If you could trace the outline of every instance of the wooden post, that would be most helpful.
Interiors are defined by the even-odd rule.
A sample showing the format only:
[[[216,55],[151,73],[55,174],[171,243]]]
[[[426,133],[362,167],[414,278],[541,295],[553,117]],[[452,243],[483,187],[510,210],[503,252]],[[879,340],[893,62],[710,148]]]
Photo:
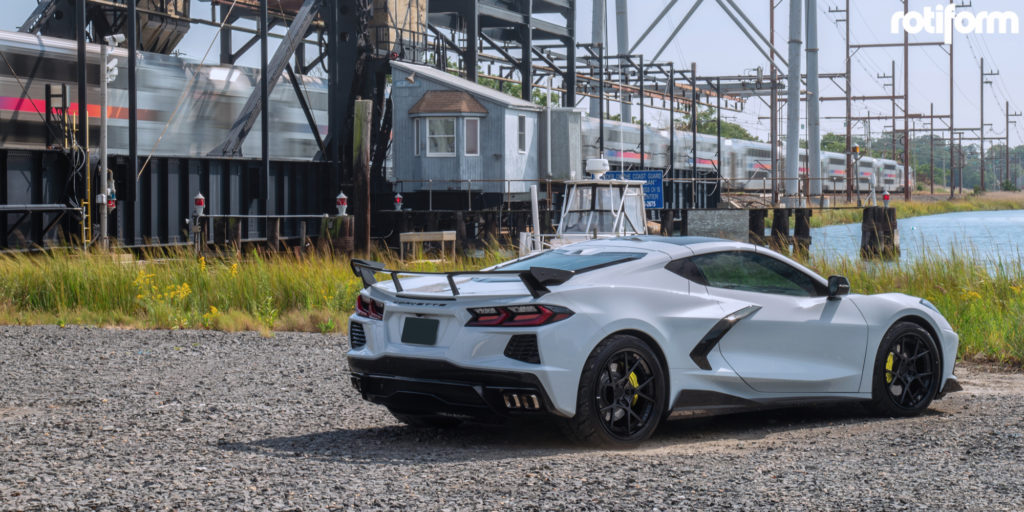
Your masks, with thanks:
[[[675,230],[675,223],[674,212],[670,209],[666,208],[661,211],[661,227],[660,234],[663,236],[674,236]]]
[[[772,228],[772,237],[771,244],[773,249],[782,253],[789,253],[790,240],[789,231],[789,217],[791,214],[791,209],[774,209]]]
[[[467,246],[468,241],[466,228],[465,215],[463,211],[456,211],[455,216],[456,230],[458,243],[460,243],[464,251]]]
[[[368,254],[370,249],[371,213],[370,173],[371,129],[373,102],[370,100],[356,99],[353,120],[354,124],[353,135],[353,156],[355,191],[354,205],[356,209],[355,248],[357,252]]]
[[[307,225],[306,221],[301,221],[299,227],[299,243],[298,250],[300,254],[304,254],[306,250],[307,236]]]
[[[794,235],[793,240],[794,252],[803,257],[807,256],[811,244],[810,227],[810,220],[813,210],[809,208],[796,209]]]
[[[275,253],[280,250],[280,229],[281,221],[278,217],[270,220],[268,224],[268,240],[269,250]]]
[[[215,248],[224,246],[227,242],[227,219],[221,218],[213,218],[212,221],[214,236],[213,236]]]
[[[869,207],[864,209],[862,228],[861,257],[865,259],[898,259],[900,255],[898,228],[895,209],[879,207]]]
[[[767,210],[763,209],[753,209],[749,211],[749,242],[756,245],[765,246],[766,244],[765,231],[765,223],[767,215]]]
[[[229,219],[231,244],[235,252],[240,254],[242,241],[242,219]]]

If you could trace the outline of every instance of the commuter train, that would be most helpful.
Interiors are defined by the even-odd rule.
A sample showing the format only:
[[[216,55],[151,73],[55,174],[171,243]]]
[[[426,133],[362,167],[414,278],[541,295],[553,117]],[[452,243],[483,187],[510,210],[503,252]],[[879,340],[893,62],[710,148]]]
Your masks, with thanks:
[[[697,134],[696,166],[699,174],[709,175],[720,169],[723,189],[727,192],[763,192],[772,189],[771,147],[769,143],[722,138],[721,162],[717,150],[717,136]],[[604,158],[608,160],[613,170],[639,170],[641,166],[641,134],[639,125],[605,120]],[[870,192],[873,182],[875,191],[904,192],[903,166],[892,160],[863,157],[856,163],[857,191]],[[643,136],[643,166],[647,169],[669,169],[670,132],[645,128]],[[845,154],[822,151],[821,156],[822,189],[825,193],[845,192],[847,187]],[[675,169],[685,171],[693,168],[692,154],[693,138],[691,132],[677,131],[675,135],[675,151],[671,158]],[[600,157],[600,122],[596,119],[585,117],[582,126],[584,160]],[[807,150],[801,148],[799,169],[802,191],[808,177]],[[785,168],[784,150],[780,148],[779,169]],[[914,187],[914,175],[911,167],[911,186]],[[777,185],[780,189],[784,187],[780,179]]]
[[[203,65],[187,59],[139,51],[137,69],[139,156],[206,157],[223,143],[249,96],[258,84],[258,70],[239,66]],[[54,128],[46,126],[44,115],[46,108],[46,84],[67,85],[69,114],[77,117],[77,46],[76,41],[0,30],[0,48],[5,62],[0,62],[0,148],[47,149],[47,131],[54,136]],[[271,95],[269,114],[273,133],[270,139],[270,156],[275,159],[309,161],[319,150],[292,86],[286,77],[281,77]],[[127,50],[113,47],[109,58],[117,60],[118,75],[108,88],[108,146],[111,154],[124,155],[128,153],[128,90]],[[96,147],[99,139],[100,45],[87,44],[87,91],[90,132],[89,145]],[[314,77],[298,76],[321,134],[327,132],[327,81]],[[242,156],[257,158],[260,154],[260,124],[256,123],[242,146]],[[52,105],[59,108],[61,100],[54,98]]]
[[[223,143],[253,89],[258,85],[258,69],[236,66],[200,64],[185,58],[140,52],[137,65],[139,156],[207,157],[220,155],[215,150]],[[69,115],[77,115],[77,48],[76,41],[0,30],[0,50],[5,62],[0,63],[0,149],[42,150],[54,144],[54,129],[45,124],[46,84],[67,86]],[[696,165],[700,176],[720,176],[724,192],[763,192],[773,188],[770,144],[722,138],[722,158],[718,157],[716,136],[697,134]],[[311,160],[319,150],[294,90],[286,78],[281,76],[270,97],[270,122],[275,131],[270,139],[270,157],[279,160]],[[116,59],[117,75],[108,88],[108,149],[113,156],[128,154],[128,130],[127,51],[122,48],[111,48],[110,59]],[[646,169],[669,169],[670,157],[675,168],[684,171],[693,167],[692,134],[677,130],[674,155],[669,155],[669,132],[645,128],[643,154]],[[605,124],[605,155],[614,169],[640,169],[641,160],[640,126],[608,120]],[[868,192],[873,181],[878,191],[900,192],[903,188],[902,167],[896,161],[864,158],[857,165],[858,191]],[[87,83],[90,145],[95,147],[99,139],[100,45],[87,44]],[[306,75],[297,77],[321,136],[327,133],[328,92],[326,80]],[[845,155],[822,151],[822,187],[825,192],[846,191]],[[599,157],[599,120],[584,117],[582,129],[583,159]],[[253,157],[260,155],[260,123],[256,123],[242,146],[242,156]],[[800,177],[807,177],[807,150],[801,150]]]

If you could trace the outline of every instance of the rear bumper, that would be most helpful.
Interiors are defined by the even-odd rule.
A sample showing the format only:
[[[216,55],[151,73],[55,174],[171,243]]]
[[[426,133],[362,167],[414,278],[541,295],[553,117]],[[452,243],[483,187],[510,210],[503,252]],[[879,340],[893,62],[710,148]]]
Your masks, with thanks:
[[[352,384],[365,400],[384,405],[397,412],[416,414],[442,414],[481,419],[517,414],[537,414],[555,410],[537,376],[526,373],[470,369],[442,361],[387,356],[372,360],[348,356]]]

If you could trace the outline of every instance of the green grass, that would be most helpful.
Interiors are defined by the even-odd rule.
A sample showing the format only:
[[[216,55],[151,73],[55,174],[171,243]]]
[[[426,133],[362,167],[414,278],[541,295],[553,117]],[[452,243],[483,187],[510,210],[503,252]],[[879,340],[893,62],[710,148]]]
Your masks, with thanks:
[[[362,285],[349,268],[349,260],[321,253],[299,258],[288,255],[269,256],[254,252],[243,257],[199,258],[184,250],[151,252],[140,262],[126,254],[100,254],[58,250],[46,254],[28,255],[20,254],[0,256],[0,324],[77,324],[169,329],[182,328],[205,328],[231,331],[258,330],[268,334],[274,330],[337,332],[347,328],[346,318]],[[453,262],[403,264],[387,254],[378,256],[391,266],[422,271],[442,271],[466,268],[481,268],[498,262],[497,250],[491,250],[481,259],[468,258]]]
[[[989,268],[969,250],[956,249],[941,256],[934,254],[910,261],[904,260],[893,263],[869,263],[857,259],[811,258],[806,264],[824,275],[844,275],[850,279],[854,293],[868,294],[898,292],[925,298],[937,306],[960,336],[960,356],[972,359],[992,360],[1017,366],[1024,366],[1024,271],[1019,262],[1006,262]]]
[[[981,211],[996,211],[1024,209],[1024,201],[1011,199],[995,199],[982,196],[968,196],[964,198],[951,201],[938,201],[934,202],[914,201],[907,203],[900,201],[891,202],[891,206],[897,210],[897,219],[956,212]],[[859,208],[848,208],[850,209],[815,210],[811,219],[811,227],[818,227],[841,224],[860,223],[863,216],[863,210]]]
[[[231,331],[256,330],[270,337],[275,329],[316,332],[339,332],[346,329],[348,316],[362,283],[351,272],[348,260],[321,253],[303,257],[251,253],[242,257],[198,258],[186,251],[151,252],[140,262],[124,254],[103,254],[60,251],[34,255],[0,255],[0,324],[73,324],[166,329],[193,328]],[[890,264],[865,263],[855,259],[812,259],[806,263],[824,275],[838,274],[850,277],[855,293],[901,292],[926,298],[938,306],[961,336],[961,356],[988,359],[1024,366],[1024,271],[1018,261],[989,269],[966,249],[949,254]],[[462,258],[456,261],[404,263],[387,254],[375,256],[392,267],[424,271],[478,269],[500,262],[498,247],[491,247],[482,258]]]

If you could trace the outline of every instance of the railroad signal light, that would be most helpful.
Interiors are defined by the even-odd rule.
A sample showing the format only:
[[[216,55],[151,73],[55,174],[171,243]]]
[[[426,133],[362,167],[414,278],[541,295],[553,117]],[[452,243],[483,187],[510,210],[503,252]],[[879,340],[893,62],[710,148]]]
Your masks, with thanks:
[[[194,216],[198,217],[203,216],[206,205],[206,199],[201,193],[197,193],[197,194],[194,198],[194,206],[193,210]]]
[[[401,211],[402,207],[403,197],[401,193],[396,193],[394,200],[394,203],[395,211]]]
[[[348,203],[348,198],[343,191],[338,194],[336,198],[336,205],[339,216],[345,216],[347,211]]]

